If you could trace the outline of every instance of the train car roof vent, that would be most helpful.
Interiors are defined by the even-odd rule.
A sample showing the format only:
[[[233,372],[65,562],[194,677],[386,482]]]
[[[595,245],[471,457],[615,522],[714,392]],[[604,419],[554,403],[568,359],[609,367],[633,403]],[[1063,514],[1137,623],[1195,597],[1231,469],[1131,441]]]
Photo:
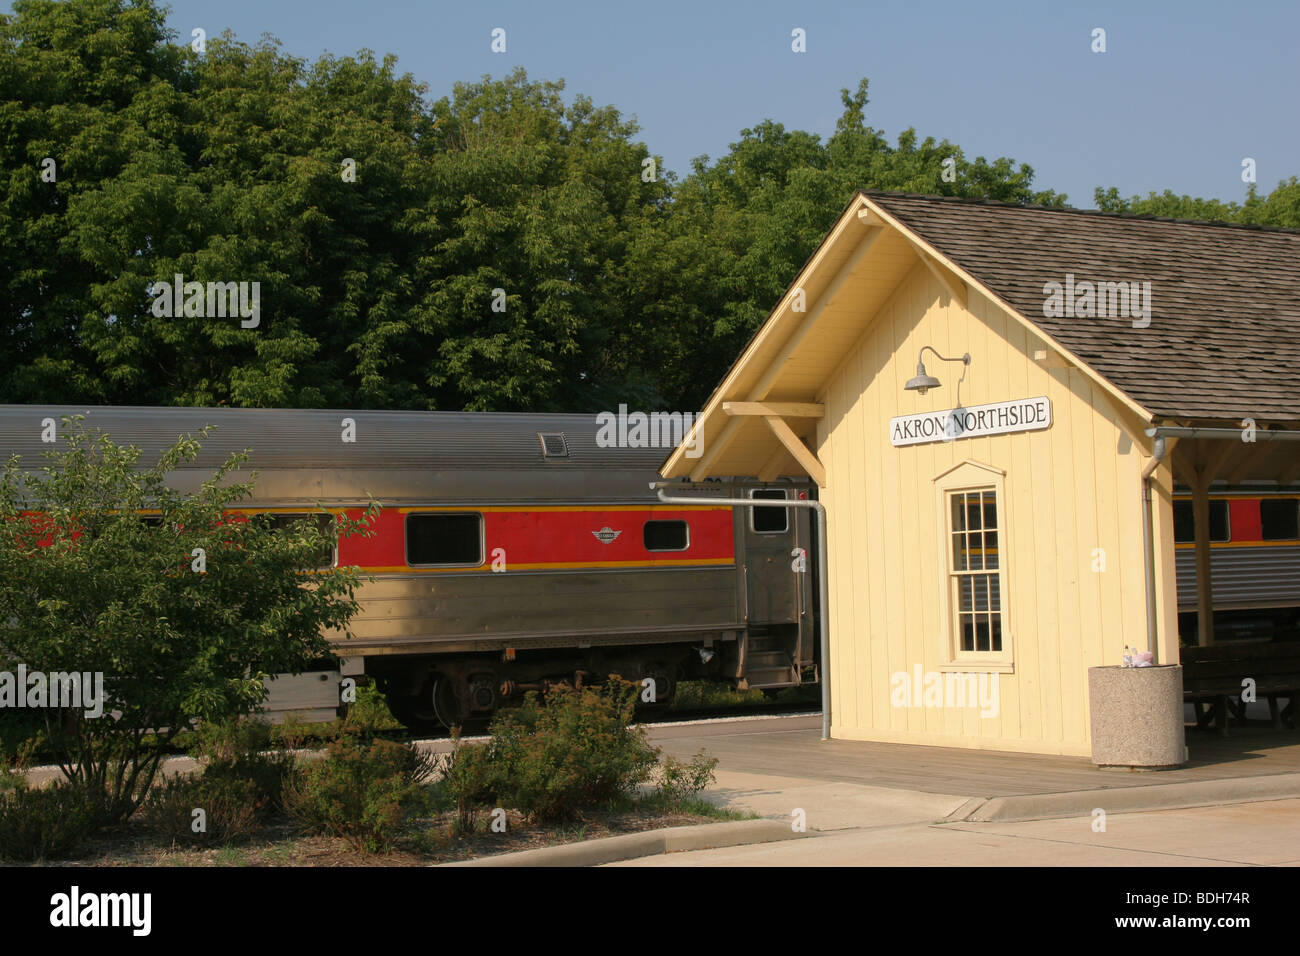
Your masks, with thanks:
[[[569,451],[565,437],[563,433],[539,433],[538,437],[542,447],[543,457],[548,458],[569,458]]]

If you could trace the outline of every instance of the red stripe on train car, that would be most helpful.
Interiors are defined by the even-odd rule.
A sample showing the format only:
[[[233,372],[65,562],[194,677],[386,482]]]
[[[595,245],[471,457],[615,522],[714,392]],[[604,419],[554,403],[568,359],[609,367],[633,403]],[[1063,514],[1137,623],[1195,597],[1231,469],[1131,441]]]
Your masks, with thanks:
[[[484,520],[485,564],[491,564],[493,550],[503,548],[509,566],[565,565],[594,566],[615,563],[623,566],[689,562],[734,563],[733,517],[730,508],[675,509],[671,508],[587,508],[577,509],[553,508],[486,508],[479,510]],[[353,537],[340,541],[339,564],[378,569],[406,567],[404,524],[409,514],[440,513],[438,508],[398,509],[382,509],[374,524],[375,535],[370,538]],[[689,546],[683,551],[646,551],[644,544],[644,523],[650,520],[686,520],[689,531]],[[618,533],[607,542],[596,535],[606,530]],[[347,508],[350,517],[359,517],[362,512]],[[459,514],[477,509],[455,508]]]
[[[1233,541],[1262,541],[1262,524],[1259,498],[1229,499],[1230,536]]]

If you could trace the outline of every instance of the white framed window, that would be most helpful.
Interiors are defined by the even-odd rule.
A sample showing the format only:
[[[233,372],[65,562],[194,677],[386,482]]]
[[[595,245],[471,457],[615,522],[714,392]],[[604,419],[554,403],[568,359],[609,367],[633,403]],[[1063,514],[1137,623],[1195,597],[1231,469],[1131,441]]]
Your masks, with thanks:
[[[1008,541],[1004,471],[968,460],[935,478],[938,511],[940,572],[942,661],[950,669],[983,669],[1009,672],[1013,665],[1012,643],[1007,622]]]

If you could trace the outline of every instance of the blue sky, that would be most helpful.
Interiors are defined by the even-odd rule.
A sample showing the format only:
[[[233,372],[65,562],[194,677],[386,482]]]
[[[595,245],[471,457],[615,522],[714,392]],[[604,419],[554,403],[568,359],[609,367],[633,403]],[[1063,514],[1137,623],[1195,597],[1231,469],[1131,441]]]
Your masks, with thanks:
[[[722,155],[741,130],[766,118],[828,136],[841,112],[839,90],[867,75],[871,83],[867,122],[894,139],[906,127],[960,144],[968,156],[1009,156],[1035,168],[1035,186],[1067,192],[1073,205],[1091,207],[1094,186],[1117,186],[1124,195],[1158,190],[1240,200],[1242,157],[1255,158],[1262,192],[1300,171],[1300,49],[1300,4],[1292,0],[1087,3],[915,0],[900,2],[734,2],[730,0],[661,0],[642,4],[559,0],[441,3],[434,0],[172,0],[169,25],[186,40],[196,25],[212,35],[228,28],[249,43],[268,31],[293,55],[348,54],[365,47],[399,56],[399,68],[428,83],[433,98],[449,93],[452,83],[525,66],[531,78],[566,79],[568,95],[580,92],[638,118],[643,141],[681,175],[698,154]],[[490,52],[492,28],[507,30],[507,53]],[[791,52],[791,30],[806,30],[807,53]],[[1106,53],[1092,53],[1092,30],[1106,29]]]

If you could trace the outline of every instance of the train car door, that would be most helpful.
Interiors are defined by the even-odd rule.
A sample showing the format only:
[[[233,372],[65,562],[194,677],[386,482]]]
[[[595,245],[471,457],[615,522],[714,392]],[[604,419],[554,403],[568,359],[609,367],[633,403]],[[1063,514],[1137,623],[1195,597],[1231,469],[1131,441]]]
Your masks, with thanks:
[[[792,509],[776,507],[756,507],[743,509],[749,513],[743,517],[744,531],[747,598],[750,625],[797,623],[805,609],[803,581],[808,572],[795,571],[796,556],[791,553],[797,548],[809,549],[808,535],[798,533],[806,524],[806,509]],[[794,492],[781,488],[750,489],[749,496],[755,499],[784,500]]]

